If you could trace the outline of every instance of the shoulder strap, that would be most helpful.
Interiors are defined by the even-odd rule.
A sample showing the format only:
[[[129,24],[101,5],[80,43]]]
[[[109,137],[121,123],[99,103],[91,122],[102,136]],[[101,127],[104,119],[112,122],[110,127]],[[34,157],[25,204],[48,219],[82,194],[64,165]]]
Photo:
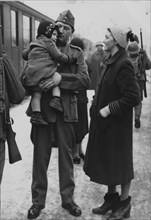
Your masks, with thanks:
[[[2,45],[2,27],[0,24],[0,113],[4,112],[5,111],[6,113],[5,108],[5,78],[4,71],[3,60]]]

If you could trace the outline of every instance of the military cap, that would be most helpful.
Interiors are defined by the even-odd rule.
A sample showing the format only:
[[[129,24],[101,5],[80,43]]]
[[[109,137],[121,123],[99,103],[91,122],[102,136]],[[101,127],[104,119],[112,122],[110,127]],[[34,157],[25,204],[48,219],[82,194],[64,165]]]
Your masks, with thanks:
[[[73,38],[70,42],[70,44],[75,46],[79,48],[81,48],[81,50],[84,50],[85,46],[84,47],[84,43],[82,39],[78,37]]]
[[[130,42],[128,46],[127,50],[129,54],[138,54],[140,50],[138,43],[135,41],[134,42]]]
[[[56,20],[56,22],[62,22],[71,26],[73,29],[74,30],[75,19],[74,18],[70,10],[65,10],[67,11],[64,11],[61,13],[60,14]]]
[[[95,46],[100,46],[98,45],[103,46],[103,44],[100,40],[99,42],[96,42]]]

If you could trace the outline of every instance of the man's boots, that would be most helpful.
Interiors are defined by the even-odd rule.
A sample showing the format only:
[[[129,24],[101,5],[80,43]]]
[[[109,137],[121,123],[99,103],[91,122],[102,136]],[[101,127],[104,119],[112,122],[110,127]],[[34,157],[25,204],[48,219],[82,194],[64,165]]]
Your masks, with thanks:
[[[135,119],[135,128],[140,128],[141,126],[141,124],[140,119]]]
[[[106,214],[109,210],[114,210],[114,209],[116,205],[119,201],[120,196],[119,196],[118,192],[114,193],[111,194],[107,193],[106,193],[104,197],[104,203],[99,207],[92,209],[92,211],[94,214],[98,214],[102,215]]]

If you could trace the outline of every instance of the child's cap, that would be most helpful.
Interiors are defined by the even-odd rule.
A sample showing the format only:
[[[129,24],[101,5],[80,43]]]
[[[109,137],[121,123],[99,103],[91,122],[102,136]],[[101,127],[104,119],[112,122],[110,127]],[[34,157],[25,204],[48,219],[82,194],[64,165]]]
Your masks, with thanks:
[[[42,35],[46,36],[46,37],[50,38],[54,30],[58,31],[59,30],[57,25],[53,22],[46,20],[42,19],[39,25],[37,32],[37,37],[41,36]]]

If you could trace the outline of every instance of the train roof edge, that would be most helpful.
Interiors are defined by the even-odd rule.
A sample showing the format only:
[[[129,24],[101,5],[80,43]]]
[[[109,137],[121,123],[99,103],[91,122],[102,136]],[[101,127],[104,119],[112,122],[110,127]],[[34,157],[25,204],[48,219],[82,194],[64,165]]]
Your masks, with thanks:
[[[34,12],[35,17],[37,14],[37,16],[41,15],[42,17],[46,17],[44,18],[50,20],[54,22],[55,21],[51,18],[45,15],[29,6],[24,3],[20,1],[0,1],[0,3],[3,3],[8,4],[22,10],[26,12],[29,12],[33,14]]]

